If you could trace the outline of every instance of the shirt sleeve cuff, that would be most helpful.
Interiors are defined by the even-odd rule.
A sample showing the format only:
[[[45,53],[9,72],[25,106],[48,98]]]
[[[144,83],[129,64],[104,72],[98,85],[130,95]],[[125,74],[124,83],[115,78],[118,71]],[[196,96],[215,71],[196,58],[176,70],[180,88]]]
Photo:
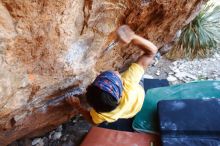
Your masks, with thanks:
[[[98,125],[99,124],[103,122],[104,121],[100,118],[98,113],[93,109],[91,109],[90,112],[90,114],[94,123]]]

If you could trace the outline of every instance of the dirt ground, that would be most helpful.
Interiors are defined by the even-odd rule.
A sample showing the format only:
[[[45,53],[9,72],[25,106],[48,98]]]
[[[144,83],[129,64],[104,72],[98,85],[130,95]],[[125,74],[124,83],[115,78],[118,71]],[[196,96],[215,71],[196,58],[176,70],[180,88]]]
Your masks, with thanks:
[[[163,57],[159,60],[159,62],[153,65],[146,71],[145,76],[147,78],[152,78],[167,79],[172,84],[186,83],[191,81],[198,80],[220,80],[220,53],[216,53],[210,58],[200,59],[196,59],[192,61],[188,60],[182,60],[172,61],[167,59]],[[32,139],[23,139],[16,141],[8,146],[78,146],[81,142],[91,127],[92,126],[88,123],[80,115],[73,118],[69,121],[58,127],[54,130],[48,133],[43,136]]]

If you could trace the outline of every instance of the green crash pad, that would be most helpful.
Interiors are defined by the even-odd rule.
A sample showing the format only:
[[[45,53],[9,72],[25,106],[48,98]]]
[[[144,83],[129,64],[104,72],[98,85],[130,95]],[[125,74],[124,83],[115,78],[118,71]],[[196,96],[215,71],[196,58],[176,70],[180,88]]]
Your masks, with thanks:
[[[151,89],[148,90],[145,97],[145,100],[142,107],[141,111],[136,115],[132,125],[135,131],[141,132],[152,133],[159,133],[159,127],[157,113],[157,103],[161,100],[172,100],[191,99],[195,99],[216,98],[220,98],[220,81],[196,81],[198,82],[194,82],[183,84],[170,86]]]

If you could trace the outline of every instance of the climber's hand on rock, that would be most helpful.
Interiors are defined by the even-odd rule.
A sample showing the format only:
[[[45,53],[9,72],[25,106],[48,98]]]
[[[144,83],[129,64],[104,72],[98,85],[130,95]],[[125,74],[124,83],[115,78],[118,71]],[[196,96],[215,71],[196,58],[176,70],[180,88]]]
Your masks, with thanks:
[[[80,108],[80,101],[78,97],[72,96],[70,96],[66,98],[67,103],[68,103],[76,108]]]
[[[126,25],[123,25],[119,27],[117,31],[117,33],[120,39],[124,42],[128,44],[129,43],[132,41],[135,35],[134,31],[130,29],[130,27]]]

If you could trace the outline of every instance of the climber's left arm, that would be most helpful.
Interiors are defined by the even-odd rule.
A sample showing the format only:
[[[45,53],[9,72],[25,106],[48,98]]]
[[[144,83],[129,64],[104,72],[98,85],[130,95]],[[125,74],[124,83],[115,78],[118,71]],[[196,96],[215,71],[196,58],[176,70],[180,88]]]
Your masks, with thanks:
[[[80,112],[87,121],[94,125],[96,125],[93,121],[91,116],[89,110],[82,106],[81,106],[79,98],[74,96],[69,96],[71,97],[67,97],[66,100],[66,101]]]

